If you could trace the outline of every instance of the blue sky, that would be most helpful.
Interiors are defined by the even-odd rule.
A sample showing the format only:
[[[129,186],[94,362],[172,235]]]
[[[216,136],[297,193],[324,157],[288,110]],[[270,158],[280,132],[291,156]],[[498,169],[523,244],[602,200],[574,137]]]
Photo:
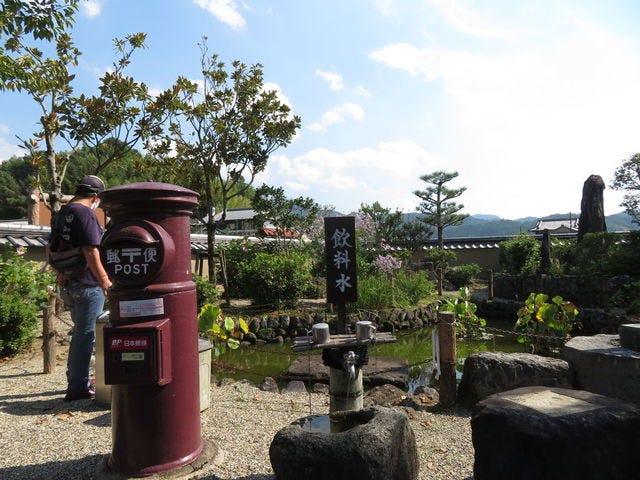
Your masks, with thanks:
[[[265,79],[302,119],[303,125],[291,145],[274,153],[259,181],[284,187],[288,196],[307,196],[345,212],[357,210],[361,203],[379,202],[387,208],[415,211],[419,199],[411,192],[424,186],[418,176],[437,170],[460,172],[454,186],[468,187],[460,200],[467,214],[494,214],[507,218],[579,211],[583,183],[590,174],[601,175],[609,185],[616,167],[640,149],[640,33],[640,6],[632,0],[591,1],[400,0],[98,0],[83,2],[73,35],[82,54],[76,91],[94,93],[99,79],[115,58],[111,39],[140,31],[148,33],[148,48],[135,56],[130,73],[156,91],[168,88],[179,74],[197,80],[199,61],[198,40],[207,35],[209,48],[228,64],[233,60],[263,64]],[[0,92],[0,161],[18,152],[15,136],[27,137],[36,128],[37,110],[26,96]],[[605,189],[605,209],[608,214],[620,211],[621,192]]]

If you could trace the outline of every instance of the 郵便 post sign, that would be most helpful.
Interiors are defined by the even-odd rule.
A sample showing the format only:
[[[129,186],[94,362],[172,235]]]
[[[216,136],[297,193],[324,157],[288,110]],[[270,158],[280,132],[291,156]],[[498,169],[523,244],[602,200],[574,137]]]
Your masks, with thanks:
[[[351,303],[357,301],[356,245],[355,240],[355,217],[349,216],[347,217],[325,217],[324,221],[325,235],[325,252],[327,272],[327,303]]]
[[[164,260],[166,243],[172,243],[164,239],[160,227],[149,222],[133,222],[109,229],[102,240],[101,249],[101,256],[103,264],[110,277],[116,281],[131,285],[150,282],[159,272]]]

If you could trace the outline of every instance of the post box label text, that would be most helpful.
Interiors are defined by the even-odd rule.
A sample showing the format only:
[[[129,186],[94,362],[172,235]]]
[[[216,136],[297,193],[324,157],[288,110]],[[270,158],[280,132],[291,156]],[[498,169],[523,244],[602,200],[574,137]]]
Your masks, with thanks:
[[[121,357],[122,361],[144,361],[145,357],[145,353],[143,352],[122,352]]]
[[[140,246],[133,245],[119,248],[107,248],[105,251],[105,259],[106,267],[114,276],[119,277],[135,278],[139,277],[142,278],[156,272],[160,265],[160,261],[158,247],[154,246]]]
[[[164,305],[163,298],[156,298],[152,299],[123,301],[119,301],[120,317],[123,318],[142,317],[160,315],[164,315]]]
[[[148,350],[150,347],[150,341],[149,337],[145,336],[114,336],[109,339],[109,343],[108,345],[110,350]]]

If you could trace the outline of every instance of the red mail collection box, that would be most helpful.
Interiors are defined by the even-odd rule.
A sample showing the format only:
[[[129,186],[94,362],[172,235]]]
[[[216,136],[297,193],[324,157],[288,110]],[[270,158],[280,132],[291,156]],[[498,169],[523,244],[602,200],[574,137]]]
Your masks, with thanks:
[[[169,319],[159,320],[133,324],[117,325],[108,324],[104,329],[105,375],[105,383],[109,385],[165,385],[171,382],[172,378],[171,353],[171,323]]]

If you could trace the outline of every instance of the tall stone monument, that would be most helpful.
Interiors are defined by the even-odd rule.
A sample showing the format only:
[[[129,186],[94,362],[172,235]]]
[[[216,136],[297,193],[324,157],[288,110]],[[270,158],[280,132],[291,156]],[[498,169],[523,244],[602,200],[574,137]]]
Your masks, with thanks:
[[[586,233],[607,232],[604,213],[604,207],[603,192],[605,188],[605,184],[601,176],[597,175],[590,175],[584,183],[583,187],[581,205],[581,212],[579,220],[577,241],[580,242]]]

